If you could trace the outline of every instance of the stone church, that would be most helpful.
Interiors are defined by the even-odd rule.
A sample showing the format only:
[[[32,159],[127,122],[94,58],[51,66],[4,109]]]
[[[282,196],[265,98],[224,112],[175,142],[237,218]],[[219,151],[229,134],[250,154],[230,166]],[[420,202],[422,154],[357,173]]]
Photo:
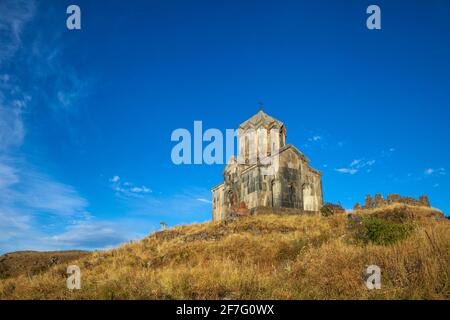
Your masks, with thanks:
[[[239,126],[238,131],[238,156],[229,160],[223,173],[224,181],[212,189],[213,221],[220,221],[236,215],[271,213],[283,213],[294,214],[318,212],[322,206],[323,202],[321,172],[311,167],[308,158],[294,146],[286,143],[286,135],[287,131],[283,123],[266,114],[262,110]],[[266,170],[268,162],[277,170]]]

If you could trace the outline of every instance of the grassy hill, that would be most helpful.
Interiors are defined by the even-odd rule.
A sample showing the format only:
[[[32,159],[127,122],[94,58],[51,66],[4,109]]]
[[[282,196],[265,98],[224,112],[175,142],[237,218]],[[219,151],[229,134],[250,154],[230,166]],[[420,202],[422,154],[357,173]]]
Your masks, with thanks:
[[[69,251],[51,251],[47,252],[23,251],[10,253],[0,256],[0,279],[4,279],[14,277],[21,275],[32,276],[44,272],[54,265],[66,263],[87,255],[91,253],[85,251],[71,250]]]
[[[93,252],[69,263],[78,265],[81,269],[81,290],[69,291],[66,287],[66,262],[56,263],[47,270],[35,275],[20,275],[0,280],[0,299],[370,299],[450,299],[450,221],[439,217],[441,213],[434,209],[401,205],[395,205],[383,208],[355,212],[350,220],[345,213],[329,217],[315,216],[278,216],[274,215],[246,217],[230,222],[197,224],[172,228],[155,233],[140,241],[127,244],[113,250]],[[380,266],[382,273],[382,290],[369,291],[365,286],[366,268],[372,264]]]

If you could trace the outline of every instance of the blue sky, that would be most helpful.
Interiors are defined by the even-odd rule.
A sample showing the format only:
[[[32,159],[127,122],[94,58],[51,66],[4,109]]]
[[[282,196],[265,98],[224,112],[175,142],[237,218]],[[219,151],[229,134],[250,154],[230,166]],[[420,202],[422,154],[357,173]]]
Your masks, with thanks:
[[[263,100],[266,112],[285,123],[288,131],[287,142],[295,145],[311,159],[311,165],[323,171],[324,199],[350,208],[370,193],[398,193],[411,196],[428,195],[433,206],[448,212],[450,208],[449,187],[450,152],[448,147],[450,106],[450,4],[443,0],[421,1],[265,1],[42,1],[0,0],[0,252],[19,250],[80,249],[109,248],[127,240],[140,238],[158,229],[160,220],[172,225],[210,220],[211,215],[210,188],[221,182],[223,165],[175,166],[171,160],[171,132],[179,127],[193,130],[193,121],[202,120],[204,128],[232,129],[258,111],[258,102]],[[82,14],[82,30],[70,31],[66,28],[66,7],[71,4],[79,4]],[[366,9],[369,4],[379,4],[382,14],[382,30],[371,31],[366,28]]]

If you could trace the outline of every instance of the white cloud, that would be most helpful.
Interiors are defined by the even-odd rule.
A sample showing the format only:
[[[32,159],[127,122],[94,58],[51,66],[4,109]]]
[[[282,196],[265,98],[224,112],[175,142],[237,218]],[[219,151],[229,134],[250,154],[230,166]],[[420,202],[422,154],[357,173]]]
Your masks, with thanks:
[[[191,223],[194,221],[202,222],[210,220],[210,206],[205,206],[206,203],[210,204],[209,200],[210,194],[210,190],[196,187],[190,187],[185,190],[179,190],[175,193],[154,195],[153,193],[140,197],[126,197],[125,199],[129,208],[139,216],[145,216],[147,219],[152,217],[158,219],[157,222],[162,220],[170,223],[174,220],[180,223]]]
[[[424,170],[424,174],[428,176],[435,175],[435,176],[439,176],[446,175],[446,169],[442,167],[440,168],[435,169],[433,168],[428,168]]]
[[[42,212],[59,216],[68,216],[85,215],[88,202],[78,194],[76,190],[71,186],[56,181],[52,178],[40,172],[28,164],[18,159],[13,159],[7,160],[3,159],[0,163],[0,210],[7,211],[13,211]]]
[[[39,39],[39,30],[33,30],[26,42],[22,40],[24,33],[30,31],[28,24],[32,25],[36,12],[35,0],[1,0],[0,5],[0,69],[2,73],[0,77],[0,251],[23,249],[43,248],[38,242],[39,237],[47,232],[50,225],[57,223],[64,225],[75,219],[84,219],[90,215],[87,211],[88,203],[71,185],[60,182],[41,167],[33,166],[27,159],[22,147],[28,134],[32,134],[27,128],[24,115],[34,108],[41,108],[52,104],[52,100],[58,100],[58,92],[70,91],[73,82],[66,81],[65,76],[75,77],[74,72],[69,73],[61,62],[48,52],[58,50],[50,42],[50,38]],[[38,85],[43,80],[47,81],[50,77],[53,85],[44,89],[37,85],[30,87],[28,81]],[[39,105],[35,104],[34,94],[38,94],[43,103]],[[18,76],[26,73],[24,78]],[[72,95],[71,104],[75,102]]]
[[[42,173],[28,164],[23,160],[16,158],[0,158],[0,252],[29,249],[39,250],[47,249],[39,239],[45,233],[50,224],[54,222],[65,224],[74,219],[84,219],[90,215],[87,211],[88,203],[73,187],[56,181],[51,177]]]
[[[31,227],[30,222],[31,217],[29,215],[21,214],[17,214],[17,211],[12,208],[2,207],[0,209],[0,246],[1,248],[2,242],[6,242],[12,238],[19,236],[23,234],[28,231]]]
[[[353,175],[357,173],[358,171],[357,169],[351,168],[338,168],[340,169],[336,169],[334,170],[340,173],[349,174]]]
[[[3,94],[2,86],[0,84],[0,152],[4,151],[11,147],[15,147],[20,146],[23,142],[25,134],[25,130],[24,125],[22,118],[22,109],[13,105],[11,102],[6,101]],[[21,102],[25,104],[25,101]]]
[[[130,190],[131,192],[136,193],[148,193],[152,191],[148,188],[144,186],[140,187],[132,187]]]
[[[46,235],[37,238],[41,244],[47,248],[60,248],[101,249],[113,247],[130,240],[141,238],[158,229],[160,220],[168,222],[171,226],[175,215],[178,222],[181,217],[186,217],[184,223],[191,223],[194,218],[199,222],[203,222],[210,219],[210,210],[205,208],[204,203],[211,203],[207,198],[209,190],[193,188],[191,190],[162,197],[156,197],[149,195],[148,197],[136,198],[137,197],[127,198],[128,204],[137,212],[129,212],[127,218],[114,219],[106,221],[91,217],[84,219],[76,219],[71,223],[66,225],[64,230],[50,236]]]
[[[123,233],[118,230],[118,225],[110,222],[102,221],[97,221],[83,220],[81,221],[77,221],[73,224],[67,227],[66,231],[56,235],[44,238],[42,240],[50,245],[58,247],[81,248],[86,249],[105,248],[117,245],[128,240]]]
[[[361,169],[366,168],[366,172],[369,173],[373,170],[368,167],[374,166],[373,165],[377,162],[374,160],[365,161],[361,159],[356,159],[352,161],[351,161],[350,165],[347,167],[336,169],[335,170],[335,171],[340,173],[353,175],[359,172]]]
[[[4,83],[7,83],[10,79],[10,75],[8,74],[1,74],[0,77],[0,81]]]
[[[16,173],[15,169],[12,167],[0,162],[0,191],[4,191],[10,186],[18,182],[19,180]]]
[[[144,185],[140,186],[137,186],[130,182],[126,181],[122,183],[121,180],[120,176],[116,175],[109,180],[112,182],[111,188],[114,190],[118,193],[124,195],[129,195],[147,194],[152,192],[152,190],[148,187]]]
[[[83,215],[87,214],[87,210],[88,202],[78,194],[78,192],[71,186],[55,181],[51,178],[40,173],[34,172],[30,172],[23,183],[26,188],[27,188],[21,196],[18,196],[28,207],[45,212],[57,215],[64,215],[68,216],[79,215]]]
[[[322,139],[322,137],[318,135],[316,135],[308,139],[308,141],[318,141]]]
[[[88,91],[89,84],[85,81],[83,81],[77,77],[76,73],[70,72],[66,79],[64,79],[65,84],[61,84],[55,89],[59,91],[57,91],[55,104],[53,104],[54,109],[61,109],[65,111],[72,111],[73,109],[72,107],[82,98],[86,96],[86,92]]]
[[[21,37],[25,26],[30,19],[34,16],[35,10],[35,2],[31,0],[5,0],[0,2],[0,64],[12,57],[20,47],[22,43]]]
[[[204,198],[198,198],[195,200],[202,202],[210,204],[213,202],[209,200]]]

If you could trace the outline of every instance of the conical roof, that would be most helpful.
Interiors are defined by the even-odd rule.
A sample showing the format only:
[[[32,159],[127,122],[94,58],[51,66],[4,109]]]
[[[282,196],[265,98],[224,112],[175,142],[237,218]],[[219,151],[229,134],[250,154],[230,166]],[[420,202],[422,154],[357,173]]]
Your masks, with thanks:
[[[279,125],[277,126],[281,128],[284,124],[280,121],[272,117],[267,114],[262,110],[259,111],[259,112],[246,121],[241,124],[240,128],[244,129],[250,127],[256,128],[262,125],[266,127],[274,125]]]

